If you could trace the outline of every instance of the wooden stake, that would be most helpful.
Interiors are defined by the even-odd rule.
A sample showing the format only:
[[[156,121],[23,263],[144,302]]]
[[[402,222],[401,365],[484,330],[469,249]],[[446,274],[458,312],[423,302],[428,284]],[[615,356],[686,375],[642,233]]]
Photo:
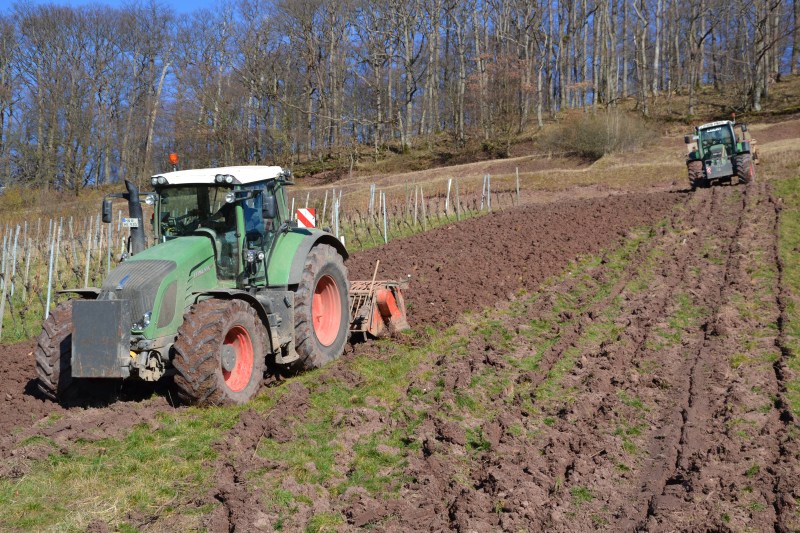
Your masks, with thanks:
[[[459,182],[458,178],[456,178],[455,183],[455,192],[456,196],[455,199],[456,204],[455,206],[456,220],[459,221],[460,219],[460,212],[461,208],[460,203],[459,186]]]

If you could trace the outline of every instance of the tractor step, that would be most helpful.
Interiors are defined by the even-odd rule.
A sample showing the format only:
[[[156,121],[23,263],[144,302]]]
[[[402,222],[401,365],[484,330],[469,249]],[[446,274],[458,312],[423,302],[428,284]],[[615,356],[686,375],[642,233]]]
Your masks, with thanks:
[[[408,287],[408,281],[376,280],[379,262],[375,266],[375,273],[371,281],[352,281],[350,291],[350,312],[351,322],[350,329],[351,333],[361,333],[376,337],[388,335],[410,328],[406,316],[406,309],[402,292]]]

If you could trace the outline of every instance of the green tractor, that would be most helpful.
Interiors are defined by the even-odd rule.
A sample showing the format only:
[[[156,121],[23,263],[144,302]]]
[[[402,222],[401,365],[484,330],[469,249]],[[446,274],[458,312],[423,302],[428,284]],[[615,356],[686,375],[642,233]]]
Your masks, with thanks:
[[[747,126],[743,123],[737,124],[732,121],[717,121],[698,126],[694,135],[686,135],[684,139],[687,149],[687,165],[688,177],[692,190],[711,186],[713,182],[730,183],[735,175],[739,183],[747,183],[755,178],[755,170],[754,161],[757,157],[754,144],[747,133]]]
[[[76,297],[58,305],[44,322],[35,353],[39,390],[56,402],[80,396],[81,386],[96,384],[98,379],[155,381],[172,378],[178,394],[184,403],[206,405],[246,402],[255,395],[270,364],[294,371],[319,367],[341,356],[351,331],[374,336],[408,327],[400,282],[383,281],[354,282],[352,291],[345,264],[348,254],[342,242],[325,230],[299,227],[287,209],[285,191],[290,175],[280,167],[249,166],[175,171],[151,177],[154,193],[140,194],[136,186],[126,181],[127,193],[110,195],[103,199],[103,222],[112,221],[112,196],[128,199],[129,218],[124,219],[131,232],[128,257],[108,274],[101,287],[69,290]],[[153,245],[146,248],[141,199],[153,208]]]

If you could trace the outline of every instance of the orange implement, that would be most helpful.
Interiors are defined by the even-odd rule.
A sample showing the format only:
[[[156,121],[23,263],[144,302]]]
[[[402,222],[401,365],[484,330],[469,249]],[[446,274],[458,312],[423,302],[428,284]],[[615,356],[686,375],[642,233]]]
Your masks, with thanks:
[[[351,281],[350,299],[351,305],[351,322],[350,331],[354,333],[361,333],[376,337],[390,335],[409,328],[406,316],[406,310],[402,290],[407,287],[407,282],[387,281],[373,281]]]

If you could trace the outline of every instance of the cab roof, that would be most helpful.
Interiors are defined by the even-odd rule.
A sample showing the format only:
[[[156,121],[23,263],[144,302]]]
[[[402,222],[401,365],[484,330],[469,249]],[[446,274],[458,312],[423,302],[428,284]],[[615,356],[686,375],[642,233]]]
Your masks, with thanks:
[[[731,125],[734,124],[730,121],[728,120],[724,120],[722,121],[717,121],[704,124],[701,125],[696,128],[699,130],[703,130],[709,128],[727,125]]]
[[[277,179],[281,177],[289,177],[290,173],[279,166],[230,166],[176,171],[153,175],[151,179],[163,178],[167,181],[161,185],[184,185],[203,184],[212,185],[217,184],[216,175],[229,175],[234,177],[234,183],[243,185],[265,181],[271,179]]]

